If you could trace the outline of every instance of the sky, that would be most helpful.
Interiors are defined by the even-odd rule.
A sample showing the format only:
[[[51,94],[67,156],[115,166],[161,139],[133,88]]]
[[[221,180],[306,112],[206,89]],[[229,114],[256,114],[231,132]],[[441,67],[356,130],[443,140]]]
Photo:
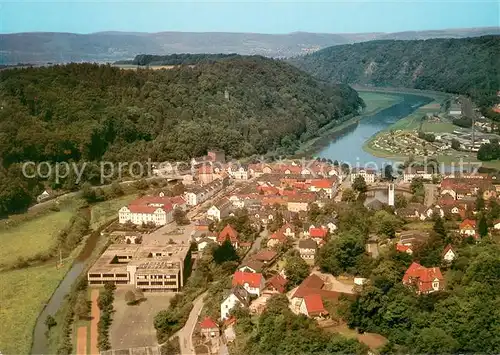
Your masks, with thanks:
[[[206,1],[171,1],[165,0],[147,1],[113,0],[109,1],[89,0],[80,1],[70,0],[49,1],[31,0],[0,0],[0,33],[27,32],[63,32],[90,33],[103,31],[156,32],[164,31],[289,33],[298,31],[332,33],[375,32],[395,32],[415,30],[500,26],[500,0],[469,0],[465,1],[435,0],[403,0],[381,1],[369,0],[335,1],[270,1],[256,0],[251,2],[238,0]]]

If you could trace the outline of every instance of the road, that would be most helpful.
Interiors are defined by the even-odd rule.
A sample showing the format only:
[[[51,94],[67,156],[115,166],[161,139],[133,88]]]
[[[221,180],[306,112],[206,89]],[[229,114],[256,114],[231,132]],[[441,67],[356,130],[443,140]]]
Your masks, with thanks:
[[[246,255],[245,259],[249,258],[249,256],[255,252],[259,251],[261,248],[261,243],[262,239],[267,238],[268,234],[268,231],[266,227],[255,240],[252,245],[250,249]]]
[[[196,298],[193,303],[193,307],[191,311],[188,319],[185,325],[177,334],[179,338],[180,347],[180,351],[181,355],[191,355],[195,354],[195,349],[192,341],[192,337],[197,321],[202,309],[204,304],[203,300],[206,295],[206,292]]]
[[[434,184],[424,184],[425,191],[425,195],[424,202],[425,206],[428,207],[434,204],[435,202],[437,191],[436,192],[437,186]]]

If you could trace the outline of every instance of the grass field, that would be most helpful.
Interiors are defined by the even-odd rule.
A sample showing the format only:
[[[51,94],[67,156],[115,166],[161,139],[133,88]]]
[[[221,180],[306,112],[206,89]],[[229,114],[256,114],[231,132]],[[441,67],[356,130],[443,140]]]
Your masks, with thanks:
[[[0,334],[0,348],[3,354],[30,354],[32,338],[32,332],[39,314],[43,308],[45,302],[47,302],[71,265],[68,263],[61,268],[57,269],[55,263],[49,263],[41,266],[9,271],[0,273],[0,284],[2,304],[0,308],[0,317],[3,325]]]
[[[363,91],[358,94],[362,98],[366,105],[364,110],[363,115],[370,115],[376,113],[376,112],[389,107],[402,101],[403,99],[401,96],[393,94],[374,92]]]
[[[27,258],[33,256],[38,253],[46,251],[52,247],[56,234],[66,226],[79,205],[76,202],[64,204],[59,212],[51,211],[23,222],[18,225],[11,227],[4,227],[0,228],[0,239],[2,243],[2,247],[0,250],[0,263],[6,265],[13,263],[20,257]]]
[[[134,200],[137,196],[137,194],[128,195],[107,201],[105,201],[93,206],[91,209],[91,228],[96,228],[111,219],[115,218],[118,214],[118,210],[122,207],[127,205],[130,201]]]

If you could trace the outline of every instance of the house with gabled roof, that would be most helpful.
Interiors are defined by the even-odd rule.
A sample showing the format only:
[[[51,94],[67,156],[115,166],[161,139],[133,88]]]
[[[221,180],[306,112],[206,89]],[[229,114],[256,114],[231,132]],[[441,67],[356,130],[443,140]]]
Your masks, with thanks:
[[[230,241],[234,248],[238,248],[239,243],[238,236],[238,232],[229,224],[227,224],[224,228],[219,234],[217,238],[217,242],[221,245],[227,240],[231,240]]]
[[[277,246],[279,245],[283,245],[287,240],[287,238],[280,229],[271,235],[268,239],[267,246],[268,248],[272,248]]]
[[[286,292],[286,285],[288,281],[285,277],[279,274],[276,274],[266,281],[264,292],[267,293],[278,293],[282,294]]]
[[[314,261],[316,253],[317,253],[318,246],[316,242],[312,239],[305,239],[299,241],[298,247],[301,258],[305,260],[306,261]]]
[[[299,308],[300,313],[312,318],[323,318],[328,316],[328,311],[325,309],[321,295],[316,293],[312,293],[314,294],[309,294],[304,296]]]
[[[455,250],[452,246],[451,244],[448,244],[443,251],[442,256],[443,260],[449,263],[450,263],[458,257],[458,255]]]
[[[228,199],[224,197],[213,204],[207,211],[207,218],[208,218],[215,221],[219,221],[223,218],[227,217],[230,213],[232,210],[233,205],[231,201]]]
[[[237,271],[233,274],[232,285],[233,287],[239,285],[246,289],[249,293],[260,297],[262,291],[265,286],[265,280],[262,274],[258,273]]]
[[[414,261],[407,270],[404,275],[402,281],[404,285],[409,285],[414,286],[419,294],[426,294],[442,290],[444,289],[444,278],[439,267],[426,268],[419,264]]]
[[[260,261],[251,259],[246,261],[245,261],[238,267],[238,271],[247,272],[257,273],[261,273],[263,269],[264,265],[264,263]]]
[[[240,285],[236,285],[229,291],[221,304],[221,320],[224,320],[228,318],[230,313],[233,308],[239,305],[243,307],[248,308],[250,304],[251,298],[250,300],[250,295],[247,290]]]
[[[219,335],[219,328],[217,324],[208,316],[204,318],[204,320],[199,323],[201,335],[207,338],[211,338],[215,337]]]
[[[460,223],[459,227],[459,231],[461,235],[475,237],[477,236],[476,227],[476,220],[466,219]]]

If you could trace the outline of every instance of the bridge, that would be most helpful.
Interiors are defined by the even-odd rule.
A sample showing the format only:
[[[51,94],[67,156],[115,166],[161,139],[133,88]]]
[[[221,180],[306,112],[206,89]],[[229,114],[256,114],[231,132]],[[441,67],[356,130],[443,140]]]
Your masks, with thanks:
[[[384,184],[378,183],[376,184],[372,184],[367,186],[367,191],[377,191],[388,190],[389,188],[389,184]],[[408,186],[395,184],[394,186],[395,186],[394,190],[398,192],[400,192],[412,194],[411,188]]]

